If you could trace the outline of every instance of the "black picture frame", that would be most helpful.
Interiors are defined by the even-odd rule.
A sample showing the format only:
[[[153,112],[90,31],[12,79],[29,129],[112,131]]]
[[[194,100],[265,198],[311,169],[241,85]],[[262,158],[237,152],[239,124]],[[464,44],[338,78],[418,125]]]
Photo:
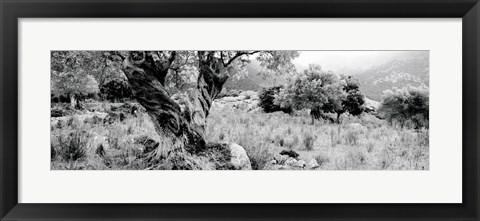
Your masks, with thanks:
[[[477,0],[285,0],[141,0],[96,1],[92,0],[1,0],[0,7],[1,20],[0,99],[1,110],[0,119],[0,152],[1,156],[0,210],[1,220],[181,220],[372,220],[479,220],[479,115],[480,12],[480,5]],[[459,204],[28,204],[18,203],[18,156],[17,152],[18,142],[18,18],[67,18],[82,17],[94,18],[175,17],[203,17],[224,18],[228,17],[289,18],[337,17],[360,18],[404,18],[436,18],[453,17],[462,18],[463,64],[462,85],[463,83],[463,203]]]

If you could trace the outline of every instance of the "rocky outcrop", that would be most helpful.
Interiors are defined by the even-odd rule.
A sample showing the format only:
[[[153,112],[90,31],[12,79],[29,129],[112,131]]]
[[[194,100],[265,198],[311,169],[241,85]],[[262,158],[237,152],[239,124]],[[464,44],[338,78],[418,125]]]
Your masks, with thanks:
[[[307,162],[301,159],[297,159],[286,155],[284,155],[277,154],[273,156],[274,160],[268,162],[264,169],[267,170],[311,170],[316,169],[320,166],[319,165],[315,159],[313,159]]]
[[[243,91],[237,96],[225,96],[221,98],[216,99],[213,103],[212,108],[221,110],[226,108],[229,109],[233,110],[238,109],[246,111],[253,111],[257,109],[258,109],[258,97],[257,92],[251,91]]]
[[[375,112],[379,109],[380,103],[376,101],[370,99],[366,97],[365,98],[365,104],[364,102],[363,106],[365,110],[365,112],[370,113]]]

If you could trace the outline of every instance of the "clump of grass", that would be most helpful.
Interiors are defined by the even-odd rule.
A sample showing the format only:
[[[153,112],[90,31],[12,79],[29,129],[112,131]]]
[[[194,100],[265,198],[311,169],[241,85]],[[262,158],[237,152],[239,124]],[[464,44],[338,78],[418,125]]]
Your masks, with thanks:
[[[366,146],[367,152],[370,153],[372,152],[375,146],[375,143],[371,141],[367,143]]]
[[[329,162],[329,160],[328,156],[327,156],[323,154],[320,154],[316,156],[315,159],[317,162],[319,166],[325,165],[324,164]]]
[[[347,144],[353,145],[357,145],[359,140],[359,132],[354,130],[348,130],[345,135],[345,137],[344,137]]]
[[[132,126],[129,126],[127,130],[127,135],[133,134],[133,130],[134,131]]]
[[[360,166],[365,164],[367,160],[367,158],[364,152],[360,149],[353,149],[348,152],[346,156],[352,167],[357,169],[361,167]]]
[[[299,140],[299,139],[296,135],[295,137],[291,138],[293,137],[286,137],[284,140],[283,138],[284,142],[284,146],[288,148],[288,149],[292,149],[298,144]]]
[[[105,155],[105,150],[103,144],[100,143],[95,151],[95,153],[101,157],[104,157]]]
[[[261,145],[257,147],[244,147],[246,151],[248,157],[249,157],[251,164],[253,170],[260,170],[264,169],[267,163],[273,159],[273,154],[271,150],[268,146],[264,145]]]
[[[283,146],[284,142],[283,137],[278,134],[277,134],[274,139],[276,144],[280,146]]]
[[[313,151],[313,145],[315,140],[314,136],[310,135],[312,134],[306,133],[308,134],[304,134],[303,139],[303,144],[305,148],[305,150],[311,151],[312,149]]]
[[[420,146],[428,147],[429,145],[429,131],[424,129],[418,132],[416,138],[417,144]]]
[[[57,149],[57,153],[63,160],[68,161],[76,161],[82,159],[86,157],[86,148],[87,140],[86,131],[74,131],[76,132],[71,132],[71,133],[64,137],[65,136],[60,135],[58,139],[59,144],[59,148]]]
[[[330,132],[330,137],[332,148],[336,146],[336,142],[337,142],[335,138],[335,133],[333,129],[331,129]]]
[[[379,167],[382,169],[386,169],[390,167],[392,164],[394,160],[394,158],[390,152],[386,149],[384,150],[383,150],[380,156],[379,163],[380,163]]]
[[[74,122],[74,118],[73,117],[69,117],[66,122],[66,123],[68,127],[72,126],[73,122]]]
[[[225,135],[222,131],[219,135],[219,140],[222,141],[224,140],[225,136]]]
[[[117,150],[121,149],[121,144],[120,146],[119,138],[117,137],[113,137],[108,139],[109,144],[109,148],[110,147]]]
[[[51,143],[51,160],[52,160],[56,159],[57,155],[57,152],[54,145]]]

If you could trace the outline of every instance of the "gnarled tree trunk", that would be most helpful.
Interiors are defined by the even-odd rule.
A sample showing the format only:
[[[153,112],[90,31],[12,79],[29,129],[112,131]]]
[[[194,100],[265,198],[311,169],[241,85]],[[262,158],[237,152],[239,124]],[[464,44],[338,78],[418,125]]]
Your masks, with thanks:
[[[214,57],[213,52],[200,52],[198,54],[199,59],[197,87],[189,90],[185,93],[171,97],[165,87],[165,79],[170,67],[175,58],[175,52],[173,52],[168,59],[157,59],[155,52],[130,52],[128,56],[124,58],[123,70],[135,95],[137,101],[144,107],[154,123],[156,131],[160,134],[177,138],[177,141],[183,143],[186,150],[190,152],[197,152],[202,150],[206,147],[205,138],[206,119],[214,98],[219,94],[228,76],[228,71],[220,60]]]

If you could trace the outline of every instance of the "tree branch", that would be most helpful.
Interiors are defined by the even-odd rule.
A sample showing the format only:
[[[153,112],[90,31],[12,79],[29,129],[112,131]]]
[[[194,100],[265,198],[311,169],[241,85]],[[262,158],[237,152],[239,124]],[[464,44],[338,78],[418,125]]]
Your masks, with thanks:
[[[255,51],[251,52],[241,51],[242,52],[238,52],[230,59],[229,60],[224,66],[226,67],[228,66],[237,58],[244,55],[252,55],[256,53],[258,53],[261,51]]]

